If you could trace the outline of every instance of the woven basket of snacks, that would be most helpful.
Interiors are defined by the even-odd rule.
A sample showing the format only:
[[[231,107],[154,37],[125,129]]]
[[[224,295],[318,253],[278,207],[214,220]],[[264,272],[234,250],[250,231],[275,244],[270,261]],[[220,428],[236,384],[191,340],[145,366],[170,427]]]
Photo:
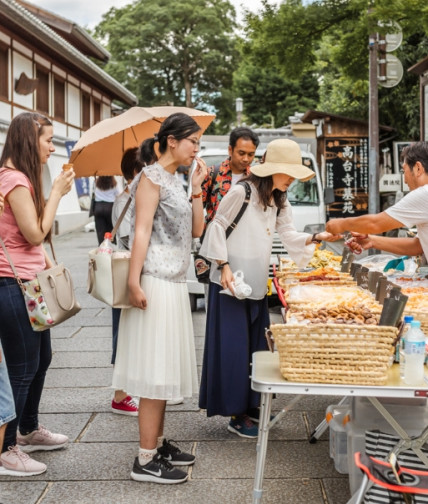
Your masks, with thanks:
[[[397,336],[398,329],[394,327],[372,325],[344,324],[290,324],[274,324],[270,326],[279,355],[281,373],[284,378],[293,382],[372,385],[386,385],[390,356],[394,353],[394,342]]]
[[[280,279],[280,280],[288,283],[293,282],[304,282],[323,281],[330,282],[328,281],[336,282],[345,280],[355,284],[356,283],[352,276],[348,273],[338,271],[331,267],[323,267],[304,271],[294,270],[287,270],[275,273]]]
[[[293,305],[286,311],[286,322],[292,324],[296,323],[315,324],[349,324],[372,325],[379,325],[381,310],[376,308],[372,309],[368,308],[363,305],[354,305],[350,307],[339,305],[332,308],[322,307],[310,308],[304,304],[299,307]]]
[[[301,278],[295,278],[285,277],[279,278],[279,285],[284,289],[301,284],[307,284],[325,286],[342,286],[346,285],[351,286],[356,286],[356,283],[352,277],[348,278],[344,277],[328,278],[319,278],[315,277]]]
[[[315,285],[312,283],[302,283],[298,284],[289,284],[283,287],[285,299],[289,308],[298,310],[304,308],[311,309],[330,308],[334,308],[338,306],[343,306],[347,308],[352,308],[356,306],[363,306],[375,312],[380,312],[382,307],[375,299],[371,293],[354,285]]]

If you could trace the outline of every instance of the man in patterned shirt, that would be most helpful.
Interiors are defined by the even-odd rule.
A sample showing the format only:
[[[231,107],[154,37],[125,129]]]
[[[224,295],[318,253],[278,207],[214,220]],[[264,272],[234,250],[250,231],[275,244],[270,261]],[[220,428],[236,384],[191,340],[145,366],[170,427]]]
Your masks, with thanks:
[[[229,138],[229,156],[220,166],[220,168],[214,166],[209,169],[209,172],[202,186],[202,196],[206,214],[205,225],[207,225],[214,217],[220,202],[223,197],[235,183],[236,183],[246,174],[254,158],[259,141],[258,135],[250,129],[245,127],[238,127],[231,131]]]

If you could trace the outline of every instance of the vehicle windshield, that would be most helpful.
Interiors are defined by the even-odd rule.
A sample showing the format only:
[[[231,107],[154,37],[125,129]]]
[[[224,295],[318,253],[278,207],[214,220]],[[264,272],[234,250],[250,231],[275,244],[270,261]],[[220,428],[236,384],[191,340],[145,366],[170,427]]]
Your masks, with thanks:
[[[206,155],[206,156],[202,154],[200,157],[203,159],[208,167],[220,165],[228,156],[227,152],[225,155]]]
[[[287,194],[287,198],[291,205],[319,205],[319,197],[317,184],[316,177],[314,177],[308,181],[304,182],[296,180],[292,183],[288,189]],[[308,167],[314,171],[314,168],[311,159],[303,157],[302,161],[304,165]]]

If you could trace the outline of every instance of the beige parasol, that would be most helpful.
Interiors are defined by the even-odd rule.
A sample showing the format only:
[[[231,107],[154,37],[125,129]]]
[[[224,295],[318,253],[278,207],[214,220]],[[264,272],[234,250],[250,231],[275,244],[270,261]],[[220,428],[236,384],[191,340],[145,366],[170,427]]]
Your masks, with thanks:
[[[159,131],[160,125],[169,115],[179,112],[185,113],[193,117],[204,132],[216,115],[198,110],[185,107],[162,106],[164,107],[133,107],[118,116],[106,119],[96,124],[85,132],[72,149],[69,163],[73,163],[76,177],[84,177],[96,175],[121,175],[120,165],[123,154],[127,149],[139,146],[142,141],[152,136]]]

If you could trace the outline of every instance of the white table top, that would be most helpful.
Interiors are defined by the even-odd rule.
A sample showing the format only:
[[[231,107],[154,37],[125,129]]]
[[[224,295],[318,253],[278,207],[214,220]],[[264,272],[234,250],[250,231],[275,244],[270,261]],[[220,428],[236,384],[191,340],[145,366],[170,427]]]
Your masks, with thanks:
[[[252,389],[259,392],[298,394],[321,395],[326,395],[390,397],[428,397],[428,383],[423,384],[419,387],[408,386],[401,382],[399,375],[399,365],[395,364],[389,369],[387,384],[383,386],[353,385],[344,385],[290,382],[283,378],[280,372],[278,352],[261,351],[253,353],[252,370]]]

